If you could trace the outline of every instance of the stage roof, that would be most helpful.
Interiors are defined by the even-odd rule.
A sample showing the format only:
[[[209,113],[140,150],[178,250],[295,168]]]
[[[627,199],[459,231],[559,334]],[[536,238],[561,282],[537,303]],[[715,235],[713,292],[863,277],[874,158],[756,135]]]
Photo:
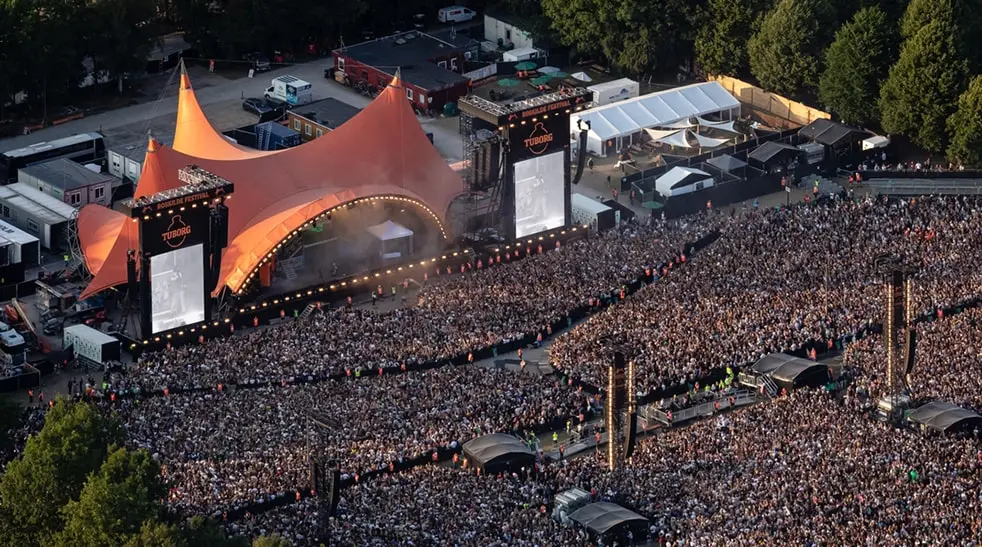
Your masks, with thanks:
[[[189,135],[181,125],[190,123],[199,133],[193,147],[211,157],[192,156],[151,141],[134,198],[140,198],[181,185],[176,176],[179,169],[193,163],[235,183],[235,193],[229,200],[229,244],[224,253],[216,294],[225,286],[238,292],[266,256],[287,237],[329,209],[363,198],[400,199],[423,208],[423,216],[446,230],[443,221],[451,200],[463,189],[462,181],[430,143],[413,111],[397,78],[364,110],[336,130],[300,146],[271,153],[249,151],[241,155],[236,146],[225,147],[214,127],[200,125],[203,118],[179,117],[176,135]],[[117,236],[113,244],[107,240],[113,233],[95,218],[115,224],[115,218],[103,212],[89,212],[87,207],[83,212],[93,223],[80,220],[79,233],[84,251],[94,254],[94,277],[82,298],[126,281],[125,251],[134,247],[131,239]],[[192,101],[193,95],[184,95],[182,101]]]
[[[474,461],[477,467],[482,468],[489,466],[507,466],[511,463],[534,459],[535,455],[533,451],[518,438],[504,433],[496,433],[472,439],[463,445],[463,449],[466,455]]]
[[[755,362],[751,367],[754,372],[770,376],[774,380],[785,384],[792,385],[801,377],[822,372],[827,370],[828,365],[782,353],[773,353],[764,356]]]
[[[647,523],[648,519],[623,507],[612,503],[602,502],[587,504],[569,515],[570,519],[598,535],[604,535],[614,528],[627,523]]]
[[[943,401],[932,401],[913,410],[908,414],[908,419],[913,422],[924,425],[938,431],[944,431],[965,421],[972,423],[982,423],[982,417],[977,413]]]

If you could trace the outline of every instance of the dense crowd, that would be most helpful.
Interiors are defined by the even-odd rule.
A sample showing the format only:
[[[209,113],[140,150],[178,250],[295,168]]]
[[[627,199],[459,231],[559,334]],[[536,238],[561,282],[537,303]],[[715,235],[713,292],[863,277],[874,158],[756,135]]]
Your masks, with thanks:
[[[353,486],[343,491],[337,513],[330,523],[330,535],[333,545],[375,547],[422,545],[448,545],[484,547],[578,546],[587,544],[586,534],[579,530],[561,527],[546,510],[554,493],[548,483],[531,479],[528,474],[520,471],[512,474],[479,476],[472,472],[446,466],[428,465]],[[233,531],[254,536],[262,532],[280,534],[293,540],[296,545],[306,545],[317,530],[317,505],[311,500],[252,517],[234,525]]]
[[[977,442],[940,437],[926,438],[912,429],[899,430],[873,420],[861,410],[862,400],[855,398],[839,399],[822,391],[800,391],[783,398],[666,433],[642,444],[630,466],[615,474],[604,473],[593,458],[573,459],[557,473],[558,489],[580,485],[631,503],[648,516],[667,515],[666,539],[673,544],[698,545],[915,545],[917,541],[938,545],[973,545],[982,535],[982,490],[977,478],[982,470],[982,453]]]
[[[549,423],[585,419],[594,403],[588,395],[553,378],[464,365],[360,380],[354,378],[300,386],[245,388],[123,401],[114,408],[122,419],[132,446],[149,450],[163,463],[170,489],[170,507],[208,514],[304,489],[309,482],[308,456],[312,451],[338,461],[345,475],[385,469],[391,464],[431,456],[435,449],[461,444],[477,436],[493,432],[538,430]]]
[[[841,397],[822,391],[796,391],[785,397],[657,435],[640,443],[630,463],[611,474],[593,454],[552,463],[536,476],[523,471],[497,476],[480,476],[470,471],[431,465],[354,486],[343,491],[337,517],[332,520],[330,537],[339,545],[586,545],[587,540],[576,527],[564,527],[551,518],[553,495],[576,486],[591,493],[594,501],[610,501],[630,508],[649,519],[657,542],[664,545],[918,545],[972,545],[982,534],[982,490],[977,479],[982,469],[982,455],[977,440],[926,437],[912,429],[894,429],[869,417],[860,398]],[[302,545],[316,532],[317,516],[315,502],[303,502],[247,519],[234,525],[239,533],[282,533]]]
[[[509,265],[484,265],[462,275],[430,277],[411,305],[383,313],[357,309],[343,309],[225,339],[161,351],[143,358],[128,380],[130,384],[150,388],[200,386],[289,378],[307,375],[324,376],[361,368],[366,369],[449,358],[544,330],[548,323],[559,320],[597,295],[618,290],[624,282],[635,279],[646,267],[656,266],[714,227],[712,218],[685,222],[655,223],[651,226],[628,226],[539,254],[537,246],[519,251],[533,255]]]
[[[958,314],[916,325],[917,339],[914,368],[909,376],[910,386],[915,397],[939,399],[958,405],[967,405],[982,412],[982,369],[979,364],[982,359],[982,309],[970,308]],[[886,359],[886,350],[882,336],[875,336],[848,345],[844,353],[844,363],[857,368],[859,373],[857,384],[868,391],[875,399],[885,394],[884,374]]]
[[[660,282],[648,286],[621,305],[596,315],[558,338],[549,349],[553,363],[590,383],[601,385],[607,361],[599,341],[612,338],[622,340],[633,353],[642,390],[649,391],[700,378],[712,368],[751,362],[769,352],[797,349],[810,341],[837,341],[882,319],[884,276],[874,266],[875,257],[888,252],[919,269],[915,281],[915,306],[918,313],[931,313],[939,307],[972,297],[982,282],[982,260],[976,250],[982,243],[982,201],[962,196],[889,201],[883,198],[830,202],[813,206],[746,211],[738,216],[722,217],[721,239],[693,258],[684,268]]]

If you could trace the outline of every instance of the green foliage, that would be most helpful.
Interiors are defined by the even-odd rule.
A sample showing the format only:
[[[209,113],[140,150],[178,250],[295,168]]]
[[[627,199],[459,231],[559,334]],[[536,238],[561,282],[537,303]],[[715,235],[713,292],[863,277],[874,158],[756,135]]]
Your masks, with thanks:
[[[948,128],[952,139],[946,153],[949,160],[969,168],[982,169],[982,74],[974,78],[966,91],[959,97],[957,110],[948,120]]]
[[[93,31],[89,36],[88,52],[93,58],[95,68],[106,70],[117,78],[119,92],[122,92],[123,78],[124,74],[138,72],[144,69],[147,57],[153,45],[153,40],[156,36],[155,25],[149,24],[154,20],[156,9],[155,0],[102,0],[92,5],[90,14]]]
[[[954,43],[954,26],[951,17],[939,16],[921,29],[903,45],[898,62],[890,69],[888,78],[881,89],[880,102],[882,125],[887,132],[907,135],[916,144],[929,150],[938,151],[944,150],[947,143],[946,124],[949,117],[955,112],[959,96],[966,87],[968,74],[968,62],[958,54]]]
[[[78,498],[87,476],[99,469],[106,456],[110,445],[121,441],[121,431],[117,423],[102,416],[90,404],[74,403],[59,399],[47,415],[42,430],[28,440],[22,456],[8,465],[7,471],[0,480],[0,496],[3,500],[1,519],[7,522],[14,544],[25,546],[49,544],[52,536],[62,528],[61,508],[70,501]]]
[[[129,452],[122,447],[111,453],[96,474],[91,475],[85,484],[77,501],[70,501],[62,510],[65,526],[59,538],[61,544],[83,547],[97,547],[107,545],[121,545],[140,532],[142,523],[157,519],[162,510],[161,500],[167,493],[162,483],[159,464],[145,451]]]
[[[188,520],[182,532],[183,536],[189,547],[248,547],[249,543],[248,539],[240,536],[228,537],[221,525],[215,520],[199,516],[195,516]]]
[[[829,26],[834,19],[834,11],[827,0],[781,0],[762,22],[759,30],[748,42],[749,63],[752,73],[764,88],[785,95],[791,95],[807,87],[817,86],[821,65],[821,55],[830,38]]]
[[[762,16],[773,4],[773,0],[710,0],[707,14],[699,28],[695,43],[696,59],[704,73],[716,75],[738,75],[748,70],[747,44]]]
[[[698,15],[699,3],[677,0],[542,0],[542,11],[551,21],[563,44],[574,47],[580,53],[601,55],[619,69],[634,74],[641,74],[650,70],[673,69],[675,64],[681,61],[694,38],[695,30],[694,22]]]
[[[277,535],[270,536],[262,536],[253,540],[252,547],[290,547],[293,545],[289,541]]]
[[[884,12],[878,8],[870,7],[857,12],[853,19],[837,32],[835,40],[826,51],[826,67],[820,79],[819,96],[822,102],[846,122],[864,124],[876,119],[875,104],[879,94],[880,86],[896,56],[898,41],[896,26],[888,21]]]
[[[982,24],[982,0],[911,0],[901,20],[901,36],[906,40],[910,40],[923,28],[931,22],[939,19],[950,20],[952,36],[951,46],[958,56],[969,61],[969,69],[974,72],[982,68],[982,52],[978,46],[978,30]]]
[[[126,542],[124,547],[187,547],[188,543],[182,536],[178,527],[158,522],[149,521],[143,523],[138,534],[134,535]]]

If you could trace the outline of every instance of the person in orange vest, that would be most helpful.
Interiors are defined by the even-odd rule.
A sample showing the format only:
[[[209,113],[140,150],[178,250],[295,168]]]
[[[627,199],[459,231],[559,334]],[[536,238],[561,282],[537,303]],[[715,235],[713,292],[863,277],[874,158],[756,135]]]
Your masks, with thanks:
[[[42,392],[40,392],[38,397],[39,403],[42,403],[43,405],[44,399],[44,393]]]
[[[537,248],[538,255],[543,253],[543,248],[541,244],[539,244]]]
[[[165,387],[163,391],[163,393],[165,397],[169,395],[169,388]]]
[[[29,404],[33,404],[34,400],[34,393],[33,389],[28,389]]]
[[[706,205],[707,210],[712,210],[712,202],[711,200],[707,200]]]
[[[521,359],[523,356],[523,350],[522,348],[518,348],[517,352],[517,356]]]

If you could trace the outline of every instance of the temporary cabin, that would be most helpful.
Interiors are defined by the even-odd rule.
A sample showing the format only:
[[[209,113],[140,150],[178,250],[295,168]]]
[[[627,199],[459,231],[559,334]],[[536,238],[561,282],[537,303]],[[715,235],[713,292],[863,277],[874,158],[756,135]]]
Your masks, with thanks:
[[[656,179],[655,186],[656,191],[662,196],[666,198],[674,197],[698,191],[713,186],[714,182],[713,176],[706,172],[698,169],[685,167],[674,167],[663,175]]]

